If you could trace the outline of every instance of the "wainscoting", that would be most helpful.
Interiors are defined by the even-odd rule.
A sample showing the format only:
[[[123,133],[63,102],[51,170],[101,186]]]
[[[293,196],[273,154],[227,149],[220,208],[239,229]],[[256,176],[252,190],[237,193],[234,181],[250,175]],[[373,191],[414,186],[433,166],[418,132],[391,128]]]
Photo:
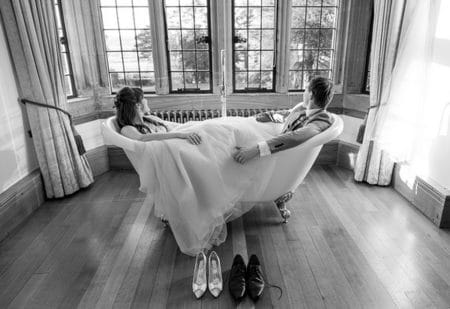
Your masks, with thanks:
[[[132,170],[134,169],[123,150],[120,148],[113,146],[107,146],[107,151],[110,169],[115,170]],[[340,141],[338,140],[334,140],[324,145],[316,161],[315,160],[315,165],[337,165],[337,157]]]
[[[94,176],[95,177],[100,175],[110,170],[110,166],[108,152],[108,147],[104,145],[103,145],[87,151],[86,156],[89,163],[92,169]]]
[[[421,212],[437,226],[440,228],[450,228],[450,190],[446,189],[442,187],[431,179],[425,179],[420,177],[416,177],[412,180],[406,179],[407,177],[403,176],[402,169],[407,169],[407,166],[397,165],[396,166],[393,177],[393,188],[398,192],[417,208]]]
[[[0,194],[0,241],[12,233],[38,208],[45,202],[45,193],[43,183],[41,176],[40,169],[38,168],[5,191]],[[106,146],[100,146],[90,150],[86,154],[89,163],[93,171],[94,176],[96,177],[110,170]]]
[[[41,176],[40,170],[36,169],[31,173],[0,194],[0,240],[2,240],[14,231],[31,213],[44,203],[45,199],[44,193],[43,182]]]

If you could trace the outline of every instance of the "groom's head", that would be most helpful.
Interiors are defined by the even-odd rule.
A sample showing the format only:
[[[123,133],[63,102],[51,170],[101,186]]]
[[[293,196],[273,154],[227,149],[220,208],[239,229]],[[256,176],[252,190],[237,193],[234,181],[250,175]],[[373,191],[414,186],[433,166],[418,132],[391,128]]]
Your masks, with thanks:
[[[311,79],[306,90],[310,93],[310,97],[315,106],[315,108],[319,108],[324,109],[328,106],[332,99],[334,94],[333,85],[332,81],[330,79],[323,77],[316,77]]]

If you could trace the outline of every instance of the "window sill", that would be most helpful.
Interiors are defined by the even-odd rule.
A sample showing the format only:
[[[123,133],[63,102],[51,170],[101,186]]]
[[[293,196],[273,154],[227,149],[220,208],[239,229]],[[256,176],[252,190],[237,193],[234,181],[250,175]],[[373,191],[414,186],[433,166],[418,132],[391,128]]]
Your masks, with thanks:
[[[73,98],[67,99],[67,103],[69,104],[82,102],[87,101],[93,100],[92,99],[92,97],[75,97]]]

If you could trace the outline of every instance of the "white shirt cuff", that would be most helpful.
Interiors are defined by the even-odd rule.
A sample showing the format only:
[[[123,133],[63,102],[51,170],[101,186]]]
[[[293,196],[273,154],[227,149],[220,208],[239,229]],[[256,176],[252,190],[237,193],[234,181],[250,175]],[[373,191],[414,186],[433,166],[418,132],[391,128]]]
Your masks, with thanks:
[[[269,146],[266,141],[262,141],[262,142],[257,143],[258,149],[259,149],[260,157],[262,157],[266,156],[271,155],[271,151]]]

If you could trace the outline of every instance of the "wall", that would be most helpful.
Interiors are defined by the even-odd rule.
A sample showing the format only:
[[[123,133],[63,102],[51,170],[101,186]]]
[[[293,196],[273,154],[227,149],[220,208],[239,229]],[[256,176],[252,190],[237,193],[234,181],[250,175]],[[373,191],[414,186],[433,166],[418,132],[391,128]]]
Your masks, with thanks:
[[[449,19],[450,9],[450,3],[447,1],[442,1],[441,3],[433,51],[433,58],[431,68],[432,75],[434,78],[431,90],[439,106],[444,106],[439,114],[442,115],[439,131],[436,136],[431,142],[430,151],[428,157],[428,177],[435,181],[440,185],[449,190],[450,188],[450,164],[449,160],[450,156],[450,89],[449,85],[450,75],[450,23]]]
[[[28,175],[38,167],[37,159],[34,150],[31,139],[28,135],[28,125],[24,116],[24,108],[18,102],[18,92],[13,71],[12,64],[7,45],[2,23],[0,23],[0,66],[1,70],[0,79],[0,168],[0,194],[24,177]]]

